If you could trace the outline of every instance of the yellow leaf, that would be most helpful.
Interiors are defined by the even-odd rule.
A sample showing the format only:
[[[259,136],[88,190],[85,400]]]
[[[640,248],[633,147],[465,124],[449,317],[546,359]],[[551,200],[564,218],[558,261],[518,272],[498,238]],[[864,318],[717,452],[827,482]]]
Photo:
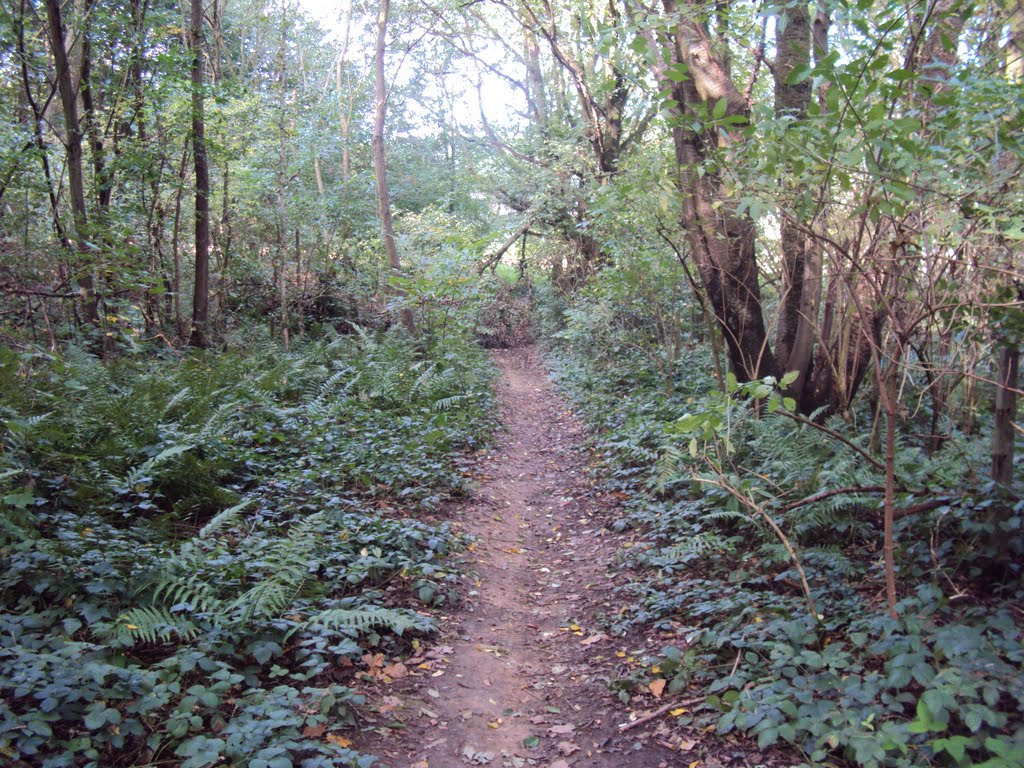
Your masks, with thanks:
[[[655,665],[655,666],[650,669],[652,670],[650,670],[652,674],[658,674],[662,671],[661,670],[659,665]]]
[[[468,546],[468,551],[473,552],[475,552],[477,547],[477,542],[475,541]]]
[[[503,721],[500,717],[497,720],[488,722],[488,729],[498,729],[502,725]]]
[[[701,760],[696,760],[691,762],[688,766],[688,768],[697,768],[700,764]]]
[[[574,631],[578,631],[582,628],[577,624],[574,623],[570,625],[570,629]]]
[[[627,654],[623,651],[616,651],[615,655],[620,658],[625,658]]]
[[[674,717],[678,717],[684,714],[689,711],[686,707],[681,707],[670,711],[670,716]]]
[[[333,734],[328,734],[326,738],[327,741],[343,748],[349,748],[352,744],[352,740]]]
[[[138,630],[138,626],[133,624],[125,624],[125,628],[129,630],[129,631],[133,631]]]
[[[652,681],[648,684],[648,688],[655,697],[660,699],[666,686],[666,680],[662,679],[657,679]]]

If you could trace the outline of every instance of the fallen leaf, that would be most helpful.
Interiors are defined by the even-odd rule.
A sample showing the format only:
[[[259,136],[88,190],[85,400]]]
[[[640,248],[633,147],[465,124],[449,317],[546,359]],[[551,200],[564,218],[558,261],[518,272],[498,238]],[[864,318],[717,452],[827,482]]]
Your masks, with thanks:
[[[437,690],[432,688],[427,688],[426,692],[429,696],[436,699],[440,698],[440,694]]]
[[[389,677],[394,680],[402,679],[408,675],[408,670],[403,663],[398,662],[383,667],[381,671],[382,675]]]
[[[657,679],[652,681],[648,684],[648,688],[653,695],[657,698],[660,699],[666,686],[666,680],[662,679]]]
[[[672,710],[668,713],[673,717],[678,717],[684,714],[689,711],[686,707],[681,707]]]
[[[343,748],[349,748],[352,744],[352,740],[333,734],[328,734],[326,738],[327,741]]]
[[[570,768],[569,764],[566,760],[558,759],[551,763],[547,768]]]
[[[604,633],[598,633],[591,636],[580,642],[580,645],[585,646],[589,646],[594,644],[604,639],[607,639],[607,635]]]
[[[528,748],[532,749],[539,746],[540,740],[538,736],[532,735],[523,739],[523,745]]]
[[[421,760],[410,767],[413,768],[429,768],[429,764],[427,760]]]
[[[563,724],[561,725],[554,725],[548,729],[548,733],[555,735],[572,735],[575,731],[575,726],[568,724]]]
[[[312,739],[318,739],[323,735],[327,728],[326,724],[320,724],[318,725],[313,725],[307,726],[303,729],[302,733],[304,737]]]
[[[567,741],[560,741],[556,746],[560,754],[564,756],[569,756],[580,750],[580,747],[575,743]]]
[[[688,768],[697,768],[700,764],[701,760],[696,760],[691,762],[688,766]]]

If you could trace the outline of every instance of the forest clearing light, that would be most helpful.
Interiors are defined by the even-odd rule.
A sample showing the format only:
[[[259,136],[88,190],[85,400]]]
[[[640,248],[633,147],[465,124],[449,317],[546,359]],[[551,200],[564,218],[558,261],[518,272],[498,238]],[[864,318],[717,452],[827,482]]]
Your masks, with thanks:
[[[420,127],[410,132],[417,135],[430,134],[435,128],[436,116],[429,104],[449,103],[453,119],[459,127],[481,126],[480,114],[481,106],[489,123],[499,126],[515,125],[521,121],[519,114],[525,107],[521,94],[516,92],[503,80],[466,56],[452,59],[449,71],[440,79],[436,78],[428,82],[415,99],[410,110],[419,120]],[[363,66],[370,66],[373,37],[369,30],[375,20],[367,10],[352,9],[350,0],[298,0],[299,7],[319,23],[328,38],[341,44],[345,34],[344,26],[349,13],[352,15],[348,59],[364,62]],[[389,81],[400,87],[409,85],[416,72],[408,64],[412,56],[396,55],[387,75]],[[506,63],[497,47],[486,45],[476,53],[488,66],[499,69]],[[413,46],[426,37],[422,29],[409,31],[402,41]],[[477,94],[477,82],[481,85]]]

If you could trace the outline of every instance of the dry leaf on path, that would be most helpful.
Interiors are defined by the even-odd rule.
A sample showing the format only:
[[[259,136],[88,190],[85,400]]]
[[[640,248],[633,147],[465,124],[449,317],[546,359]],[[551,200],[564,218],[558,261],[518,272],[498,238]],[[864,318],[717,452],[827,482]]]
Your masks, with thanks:
[[[327,741],[343,748],[349,748],[352,744],[352,740],[333,734],[328,734],[326,738]]]
[[[562,741],[557,743],[556,747],[560,754],[564,756],[569,756],[580,750],[580,747],[575,743],[567,741]]]
[[[598,633],[591,636],[580,642],[580,645],[585,646],[589,646],[594,644],[602,640],[607,639],[607,635],[604,633]]]
[[[660,699],[663,693],[667,683],[665,679],[657,679],[652,681],[648,684],[648,688],[653,695],[657,698]]]

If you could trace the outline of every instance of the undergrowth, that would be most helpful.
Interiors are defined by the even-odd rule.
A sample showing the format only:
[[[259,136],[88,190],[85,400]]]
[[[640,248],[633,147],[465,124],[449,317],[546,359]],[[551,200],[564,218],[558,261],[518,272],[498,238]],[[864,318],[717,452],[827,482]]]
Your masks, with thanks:
[[[631,609],[614,628],[648,627],[673,638],[641,674],[614,684],[626,701],[654,677],[666,678],[669,692],[703,693],[703,703],[677,718],[679,726],[748,734],[761,749],[786,746],[810,765],[907,766],[981,766],[999,768],[1024,765],[1024,583],[1022,579],[1024,506],[983,480],[987,446],[978,435],[957,435],[931,454],[912,437],[913,424],[898,438],[896,552],[901,599],[895,621],[885,611],[881,523],[883,476],[866,427],[834,418],[824,421],[828,432],[789,417],[783,382],[730,383],[727,393],[718,390],[703,346],[678,356],[669,388],[649,352],[641,353],[616,297],[582,295],[571,302],[548,294],[539,314],[556,380],[593,427],[597,472],[624,502],[625,514],[612,527],[633,530],[642,540],[622,556],[637,578],[630,588]]]
[[[137,766],[174,764],[193,768],[217,763],[262,768],[370,765],[343,735],[363,702],[351,679],[365,653],[400,653],[414,637],[435,627],[430,609],[453,599],[456,574],[445,558],[462,540],[445,524],[419,520],[444,498],[465,490],[465,454],[485,441],[491,428],[491,367],[480,349],[452,337],[428,345],[393,334],[360,334],[308,341],[288,354],[271,345],[237,352],[199,352],[155,362],[151,356],[102,362],[83,352],[0,351],[0,625],[0,763],[15,766]]]

